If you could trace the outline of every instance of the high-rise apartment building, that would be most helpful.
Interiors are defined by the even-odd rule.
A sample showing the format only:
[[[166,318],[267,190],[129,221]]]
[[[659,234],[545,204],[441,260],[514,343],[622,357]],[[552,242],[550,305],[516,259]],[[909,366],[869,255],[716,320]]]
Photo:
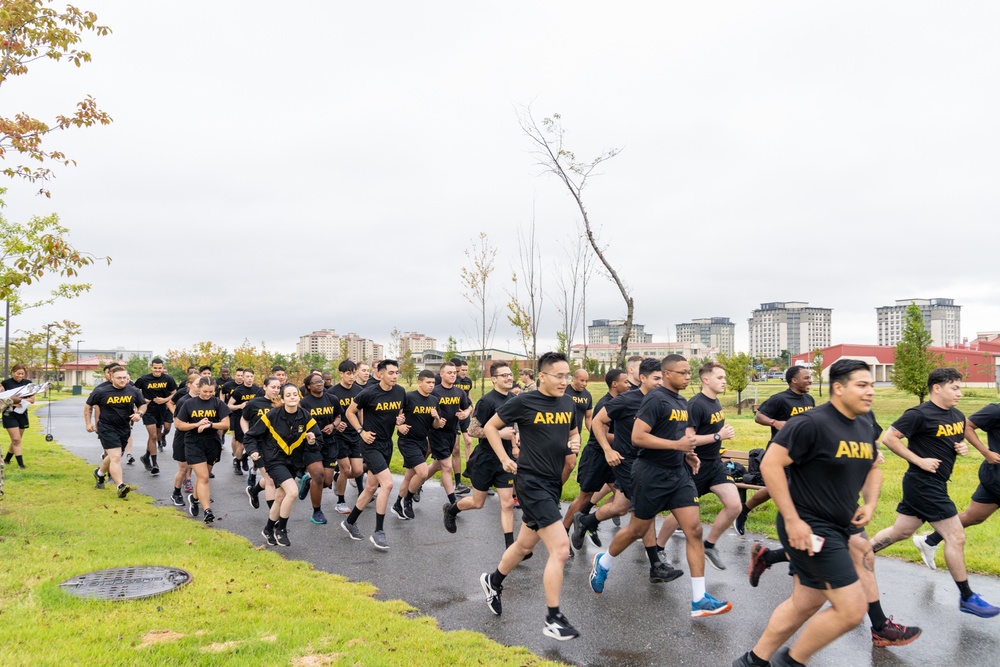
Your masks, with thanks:
[[[410,332],[404,332],[401,336],[400,343],[401,347],[400,354],[401,356],[408,351],[415,356],[419,355],[428,350],[432,350],[436,348],[437,342],[435,338],[418,333]]]
[[[933,299],[906,299],[896,300],[896,306],[876,307],[877,319],[878,345],[893,346],[901,340],[905,326],[905,313],[908,306],[913,303],[920,308],[926,329],[931,333],[932,345],[941,347],[961,344],[960,327],[961,306],[953,304],[955,299],[935,298]]]
[[[588,344],[620,344],[621,338],[625,332],[625,320],[617,320],[599,319],[594,321],[587,329]],[[644,325],[632,323],[629,341],[639,343],[651,343],[653,336],[644,332]]]
[[[340,355],[340,351],[339,347],[340,337],[333,329],[322,329],[300,337],[299,341],[296,345],[296,355],[300,357],[313,354],[323,355],[328,360],[338,359]]]
[[[750,355],[768,358],[778,358],[785,349],[794,355],[831,345],[831,319],[832,309],[812,307],[806,302],[771,302],[763,304],[752,312],[752,317],[748,319],[750,339]]]
[[[728,317],[697,318],[688,323],[676,324],[676,334],[677,342],[697,342],[706,347],[717,349],[719,354],[730,356],[735,353],[735,325]]]

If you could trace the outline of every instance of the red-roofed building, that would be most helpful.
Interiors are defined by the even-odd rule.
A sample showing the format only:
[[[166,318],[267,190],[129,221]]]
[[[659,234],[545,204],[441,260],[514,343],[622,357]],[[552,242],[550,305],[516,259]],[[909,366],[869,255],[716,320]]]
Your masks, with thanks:
[[[116,362],[124,365],[126,361],[107,357],[90,357],[80,359],[79,363],[73,361],[63,365],[57,369],[63,379],[63,383],[67,385],[94,385],[98,382],[103,381],[103,367],[109,363]]]
[[[960,346],[934,347],[928,348],[944,356],[944,366],[957,368],[966,379],[965,384],[972,386],[995,386],[1000,368],[1000,338],[990,340],[977,340],[963,342]],[[886,383],[891,382],[896,347],[891,346],[839,344],[821,349],[824,382],[830,378],[827,370],[833,363],[842,358],[863,360],[872,366],[875,382]],[[810,366],[814,355],[810,352],[792,356],[791,364]]]

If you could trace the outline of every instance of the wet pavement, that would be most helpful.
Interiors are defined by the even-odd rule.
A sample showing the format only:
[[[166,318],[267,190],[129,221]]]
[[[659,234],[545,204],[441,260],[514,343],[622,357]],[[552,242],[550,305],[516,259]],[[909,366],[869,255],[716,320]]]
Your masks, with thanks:
[[[499,504],[493,496],[482,510],[461,513],[457,535],[446,533],[440,514],[446,496],[439,485],[428,483],[416,508],[416,520],[403,521],[390,514],[384,520],[391,550],[381,553],[366,538],[374,530],[374,502],[357,522],[367,540],[355,542],[340,528],[341,516],[334,513],[335,496],[325,493],[323,509],[331,523],[312,525],[309,499],[296,503],[289,524],[290,548],[273,547],[287,558],[312,562],[316,568],[377,585],[380,599],[401,599],[438,621],[445,630],[464,629],[480,632],[504,644],[524,646],[545,658],[587,666],[726,665],[756,642],[772,611],[792,590],[786,566],[778,564],[762,577],[760,588],[750,588],[746,575],[750,546],[760,535],[739,536],[731,528],[717,546],[730,567],[724,571],[706,568],[708,593],[733,602],[733,611],[720,617],[690,619],[690,580],[688,575],[668,584],[650,584],[646,555],[638,543],[617,558],[603,595],[594,595],[588,583],[592,555],[599,550],[589,544],[566,565],[561,608],[581,634],[579,639],[560,643],[541,634],[545,611],[542,578],[546,555],[540,543],[534,558],[518,567],[504,582],[502,617],[494,617],[487,608],[477,577],[496,568],[504,546],[499,524]],[[867,621],[816,655],[809,665],[879,666],[916,665],[994,666],[1000,663],[1000,618],[982,619],[958,612],[958,592],[946,570],[931,571],[923,566],[879,556],[876,567],[884,612],[903,624],[921,626],[925,633],[909,647],[872,648]],[[212,482],[213,508],[218,520],[210,530],[229,530],[261,546],[265,510],[252,510],[244,493],[245,477],[235,474],[225,453]],[[51,432],[65,448],[94,465],[102,453],[96,435],[85,432],[82,414],[83,399],[73,398],[51,404]],[[160,455],[161,475],[153,477],[138,463],[124,467],[126,481],[170,511],[182,512],[169,501],[175,469],[169,450]],[[994,604],[1000,603],[1000,579],[971,575],[972,588]],[[687,572],[683,538],[672,537],[666,551],[671,563]],[[604,544],[609,544],[616,528],[606,521],[599,532]],[[133,429],[138,455],[145,443],[145,431],[139,425]],[[89,469],[80,469],[80,484],[93,485]],[[39,429],[48,423],[45,406],[36,414]],[[357,490],[348,489],[347,502],[352,505]],[[204,527],[192,518],[192,529]]]

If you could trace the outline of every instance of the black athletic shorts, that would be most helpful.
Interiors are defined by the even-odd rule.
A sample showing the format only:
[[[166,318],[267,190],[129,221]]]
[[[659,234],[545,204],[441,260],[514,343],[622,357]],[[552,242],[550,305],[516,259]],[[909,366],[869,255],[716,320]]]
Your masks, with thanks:
[[[369,472],[376,475],[389,468],[389,464],[392,456],[392,446],[391,441],[387,447],[378,443],[375,443],[370,445],[366,444],[362,449],[362,458],[364,462],[368,467]]]
[[[233,438],[234,440],[242,443],[245,435],[240,423],[241,419],[241,413],[238,414],[235,412],[230,415],[230,423],[233,434]]]
[[[596,493],[606,484],[613,484],[615,478],[612,467],[608,464],[603,450],[596,441],[588,444],[580,454],[577,470],[577,480],[582,493]]]
[[[518,473],[514,478],[514,486],[516,495],[522,511],[522,521],[524,526],[536,531],[562,521],[561,495],[562,483],[560,478],[549,478],[526,473]]]
[[[172,460],[180,462],[186,462],[185,440],[186,434],[178,429],[175,433],[172,445]]]
[[[190,465],[205,463],[211,466],[221,461],[222,442],[216,439],[209,440],[201,439],[186,439],[184,447],[185,451],[186,461]]]
[[[983,462],[980,467],[979,472],[979,479],[980,483],[972,496],[973,501],[983,504],[987,504],[1000,505],[1000,466]]]
[[[470,427],[471,421],[471,417],[466,417],[466,418],[459,420],[459,430],[463,433],[467,433]]]
[[[164,423],[168,423],[172,424],[174,418],[173,417],[173,413],[167,408],[165,413],[164,416]]]
[[[664,467],[653,464],[641,458],[637,458],[632,469],[633,486],[634,512],[636,519],[645,520],[654,519],[661,511],[687,507],[698,507],[698,496],[690,471],[686,466]]]
[[[422,463],[426,463],[428,447],[426,440],[401,438],[397,442],[397,447],[403,458],[404,468],[413,468]]]
[[[456,444],[456,432],[448,432],[436,430],[431,432],[428,438],[431,455],[434,459],[440,461],[451,457]]]
[[[333,434],[323,435],[319,449],[324,467],[332,468],[336,466],[339,456],[339,447]]]
[[[362,458],[362,444],[360,440],[353,442],[353,443],[338,435],[337,439],[338,453],[338,459],[343,459],[347,458],[352,459],[358,459]]]
[[[615,481],[615,487],[619,489],[629,500],[633,500],[633,467],[636,459],[629,457],[622,457],[621,463],[617,466],[611,468]]]
[[[161,428],[165,420],[165,415],[170,412],[165,404],[159,404],[149,401],[147,405],[147,410],[142,416],[142,423],[145,425],[155,425]]]
[[[468,460],[465,473],[474,489],[486,493],[492,486],[498,489],[514,487],[514,475],[504,470],[499,460],[491,450],[489,452],[483,451],[483,447],[488,447],[488,445],[478,445]]]
[[[711,488],[718,485],[728,483],[736,485],[734,481],[728,477],[728,473],[725,465],[719,460],[702,460],[700,466],[698,474],[694,476],[694,482],[699,497],[709,493]]]
[[[19,428],[23,430],[28,428],[29,422],[27,411],[23,413],[17,413],[12,410],[9,412],[2,415],[2,425],[4,429],[13,428]]]
[[[97,433],[103,449],[105,450],[118,448],[124,451],[131,435],[131,428],[121,428],[99,423],[97,426]]]
[[[950,518],[958,514],[956,507],[947,492],[947,483],[932,475],[915,473],[908,471],[903,475],[902,486],[902,498],[896,509],[897,513],[907,516],[917,517],[928,523],[939,521]]]
[[[828,523],[811,518],[802,517],[812,529],[813,534],[823,537],[825,541],[820,552],[809,557],[808,551],[791,548],[789,544],[782,515],[778,513],[776,523],[779,539],[785,550],[790,563],[789,573],[798,576],[801,584],[808,588],[821,590],[841,588],[852,584],[858,580],[856,569],[848,546],[849,538],[845,530]]]
[[[276,487],[278,487],[287,480],[294,479],[298,466],[291,464],[286,458],[284,460],[269,462],[264,465],[268,475],[273,481]]]

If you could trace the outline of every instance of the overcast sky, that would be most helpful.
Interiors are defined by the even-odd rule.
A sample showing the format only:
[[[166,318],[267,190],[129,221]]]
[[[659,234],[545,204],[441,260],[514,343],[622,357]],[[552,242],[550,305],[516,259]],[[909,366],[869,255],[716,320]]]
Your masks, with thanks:
[[[562,183],[538,170],[514,107],[530,103],[537,118],[562,113],[568,147],[583,159],[617,146],[624,149],[584,191],[586,204],[610,259],[634,292],[637,319],[656,340],[674,340],[674,324],[700,317],[727,316],[737,323],[737,346],[748,347],[747,317],[761,302],[801,300],[832,309],[832,342],[875,343],[876,307],[909,297],[953,297],[962,308],[962,336],[1000,327],[996,263],[1000,135],[998,125],[1000,42],[995,38],[1000,10],[996,3],[599,2],[412,3],[126,2],[86,1],[115,34],[85,39],[94,61],[80,68],[43,61],[2,89],[5,116],[21,110],[47,120],[89,93],[115,118],[109,127],[56,133],[45,141],[78,161],[76,168],[58,168],[50,200],[32,195],[36,187],[12,182],[5,197],[8,221],[56,211],[78,247],[114,259],[83,274],[94,286],[89,296],[25,314],[14,328],[33,328],[57,318],[81,323],[86,347],[123,347],[161,352],[208,339],[232,349],[246,340],[291,352],[299,336],[319,328],[353,331],[386,344],[392,327],[473,342],[475,325],[460,282],[465,250],[482,230],[499,250],[492,299],[502,309],[517,253],[517,231],[536,219],[544,266],[542,339],[553,342],[559,325],[554,287],[576,237],[579,215]],[[623,317],[625,308],[612,282],[595,274],[588,292],[587,319]],[[517,350],[515,331],[501,320],[494,345]]]

